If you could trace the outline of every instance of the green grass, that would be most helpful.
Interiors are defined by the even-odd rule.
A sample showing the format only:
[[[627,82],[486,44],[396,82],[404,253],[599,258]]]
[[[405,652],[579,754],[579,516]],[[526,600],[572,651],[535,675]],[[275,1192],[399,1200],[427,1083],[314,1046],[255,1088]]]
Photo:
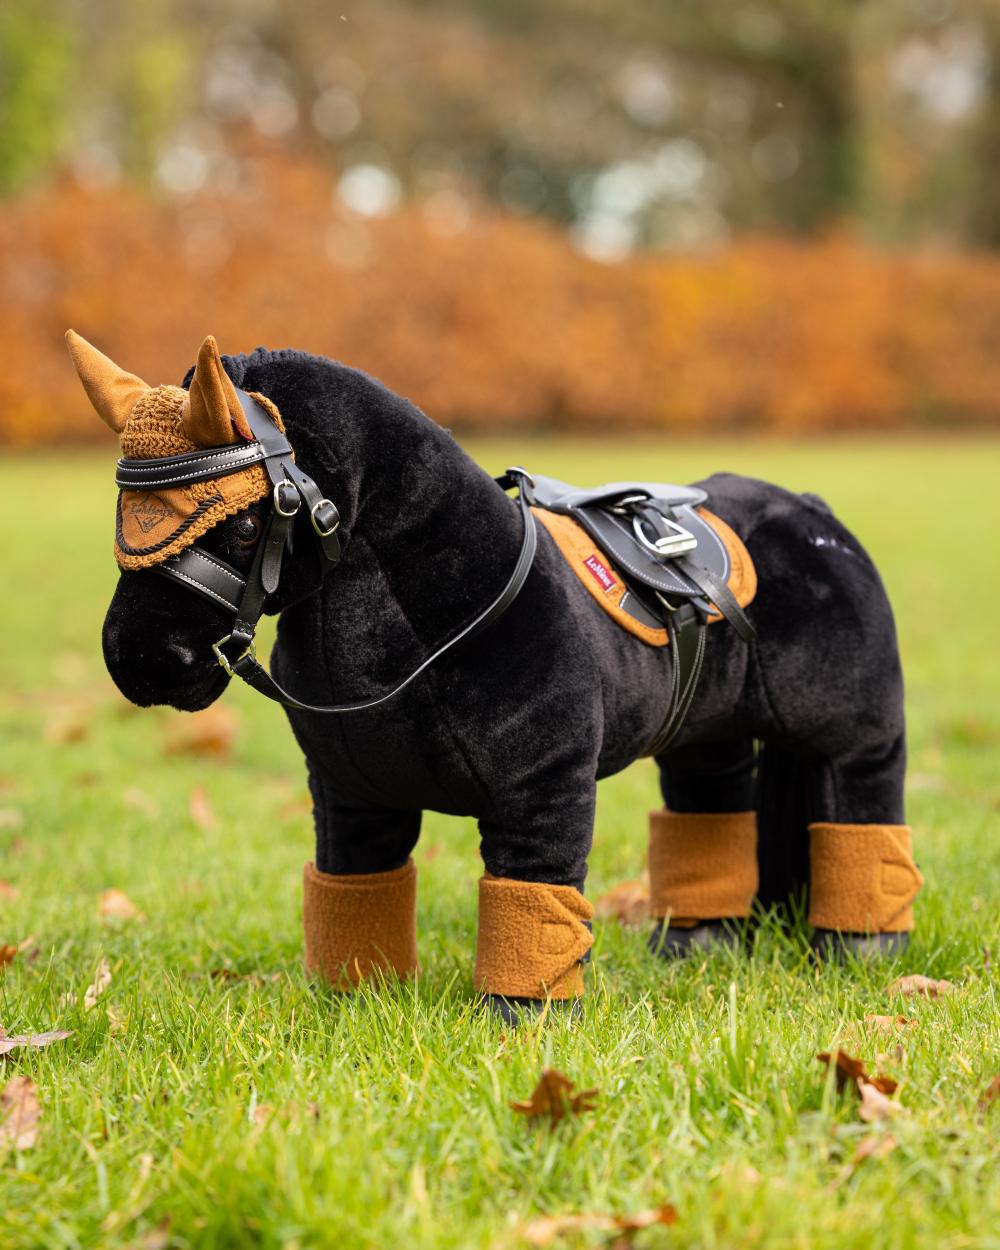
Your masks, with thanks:
[[[639,1247],[1000,1247],[1000,1105],[977,1112],[977,1097],[1000,1068],[998,796],[1000,669],[996,655],[999,446],[993,441],[668,444],[487,444],[472,449],[494,471],[515,460],[583,483],[628,476],[684,480],[722,467],[823,493],[875,555],[896,605],[907,675],[911,746],[909,810],[927,883],[912,949],[895,969],[814,969],[800,939],[763,931],[752,959],[721,956],[672,968],[655,964],[638,933],[599,923],[583,1018],[506,1034],[475,1010],[471,988],[478,862],[473,822],[429,816],[418,853],[421,975],[417,984],[339,1000],[310,986],[301,972],[300,869],[312,851],[302,761],[278,709],[244,689],[225,695],[240,724],[231,761],[164,754],[177,713],[129,711],[111,688],[100,659],[100,622],[113,586],[111,452],[9,462],[0,507],[4,538],[0,790],[0,872],[21,894],[0,905],[0,944],[35,935],[39,956],[0,975],[0,1022],[10,1032],[72,1028],[68,1042],[0,1059],[0,1084],[18,1072],[35,1080],[44,1109],[36,1147],[0,1156],[0,1247],[137,1246],[167,1218],[170,1246],[517,1247],[519,1224],[538,1213],[628,1212],[671,1201],[680,1211],[677,1227],[639,1233]],[[902,1081],[893,1153],[849,1167],[863,1134],[854,1100],[834,1094],[813,1054],[839,1041],[874,1065],[881,1044],[861,1027],[865,1014],[901,1010],[919,1021],[887,1066]],[[601,785],[590,893],[639,871],[656,776],[645,762]],[[509,1110],[547,1063],[602,1092],[597,1109],[549,1134]],[[889,1002],[884,989],[896,971],[918,971],[955,981],[958,991],[941,1001]],[[109,886],[127,891],[147,920],[102,926],[95,900]],[[105,956],[114,979],[97,1008],[85,1012],[82,994]],[[217,816],[214,828],[196,827],[188,796],[201,784]],[[316,1103],[320,1117],[287,1112],[255,1125],[254,1106]],[[222,982],[209,974],[224,965],[264,979]],[[589,1233],[565,1244],[607,1245],[607,1235]],[[66,723],[86,729],[76,740],[58,741]]]

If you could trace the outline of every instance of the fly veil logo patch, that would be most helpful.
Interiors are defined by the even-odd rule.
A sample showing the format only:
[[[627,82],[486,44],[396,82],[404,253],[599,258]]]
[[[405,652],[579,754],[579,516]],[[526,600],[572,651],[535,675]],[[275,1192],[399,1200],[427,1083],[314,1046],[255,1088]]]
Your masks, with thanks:
[[[618,581],[607,567],[596,554],[592,553],[583,561],[584,565],[593,577],[605,591],[611,590],[618,585]]]
[[[134,520],[143,534],[147,534],[171,515],[171,509],[154,495],[150,495],[139,500],[131,502],[128,506],[128,512]]]

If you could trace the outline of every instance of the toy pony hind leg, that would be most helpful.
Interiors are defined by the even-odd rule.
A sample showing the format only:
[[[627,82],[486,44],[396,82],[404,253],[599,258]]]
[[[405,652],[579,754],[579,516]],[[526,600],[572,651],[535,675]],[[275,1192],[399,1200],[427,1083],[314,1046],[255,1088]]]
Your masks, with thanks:
[[[849,953],[861,957],[898,954],[905,949],[914,923],[912,904],[924,881],[913,859],[911,831],[904,822],[903,807],[904,739],[901,731],[877,750],[854,751],[811,765],[815,772],[816,807],[809,828],[809,922],[814,928],[813,946],[821,956],[840,958]]]
[[[649,946],[663,958],[675,958],[719,941],[736,942],[755,894],[766,903],[786,901],[805,878],[809,884],[809,921],[816,951],[826,957],[894,955],[905,949],[913,922],[912,902],[924,881],[912,858],[911,833],[903,821],[903,780],[905,753],[902,732],[832,758],[796,757],[767,744],[762,749],[759,785],[755,783],[752,742],[687,746],[658,761],[666,809],[650,814],[651,909],[655,923]],[[755,790],[759,813],[753,812]],[[758,847],[758,821],[763,844]]]
[[[410,856],[419,836],[421,813],[332,800],[314,786],[317,855],[315,863],[306,863],[304,874],[305,969],[338,990],[351,990],[362,981],[378,980],[386,976],[408,977],[417,971],[415,904],[416,900],[416,869]]]
[[[678,958],[718,943],[737,945],[758,886],[754,743],[750,738],[685,745],[657,758],[665,807],[650,814],[649,868],[650,872],[650,908],[654,923],[649,940],[650,949],[664,959]]]

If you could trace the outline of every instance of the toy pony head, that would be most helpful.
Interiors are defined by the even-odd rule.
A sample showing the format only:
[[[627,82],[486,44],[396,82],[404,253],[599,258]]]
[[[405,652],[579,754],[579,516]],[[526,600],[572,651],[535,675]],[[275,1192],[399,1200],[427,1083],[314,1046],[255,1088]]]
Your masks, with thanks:
[[[66,338],[76,370],[98,415],[120,436],[122,453],[117,478],[120,491],[116,516],[115,557],[122,573],[104,623],[103,644],[107,669],[124,696],[142,706],[165,703],[186,711],[206,707],[225,689],[230,669],[221,646],[251,598],[257,617],[277,588],[283,551],[291,544],[291,523],[302,501],[312,504],[313,526],[324,542],[336,544],[337,511],[294,463],[279,412],[265,396],[240,393],[224,371],[215,338],[207,337],[202,345],[188,391],[172,385],[151,386],[122,369],[71,330]]]

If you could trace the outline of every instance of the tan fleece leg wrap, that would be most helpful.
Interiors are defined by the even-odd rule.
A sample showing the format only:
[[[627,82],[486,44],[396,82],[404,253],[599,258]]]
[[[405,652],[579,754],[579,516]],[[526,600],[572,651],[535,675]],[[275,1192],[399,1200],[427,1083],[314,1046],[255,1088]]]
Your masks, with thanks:
[[[403,978],[417,970],[415,909],[416,895],[416,869],[411,859],[401,868],[386,872],[361,875],[336,875],[320,872],[311,861],[304,866],[304,893],[305,965],[308,972],[317,974],[339,989],[348,989],[377,973],[392,972]]]
[[[671,923],[680,927],[693,921],[746,917],[758,886],[756,815],[753,811],[715,814],[660,811],[650,812],[649,868],[650,876],[650,913],[656,920],[669,916]]]
[[[923,878],[913,861],[911,832],[908,826],[831,824],[810,824],[810,900],[809,923],[818,928],[857,933],[910,931],[914,926],[912,903],[923,884]]]
[[[593,937],[583,922],[593,919],[594,907],[573,887],[519,881],[485,875],[479,882],[478,934],[474,984],[478,991],[508,998],[567,999],[583,994],[583,969],[579,962],[592,945]]]

